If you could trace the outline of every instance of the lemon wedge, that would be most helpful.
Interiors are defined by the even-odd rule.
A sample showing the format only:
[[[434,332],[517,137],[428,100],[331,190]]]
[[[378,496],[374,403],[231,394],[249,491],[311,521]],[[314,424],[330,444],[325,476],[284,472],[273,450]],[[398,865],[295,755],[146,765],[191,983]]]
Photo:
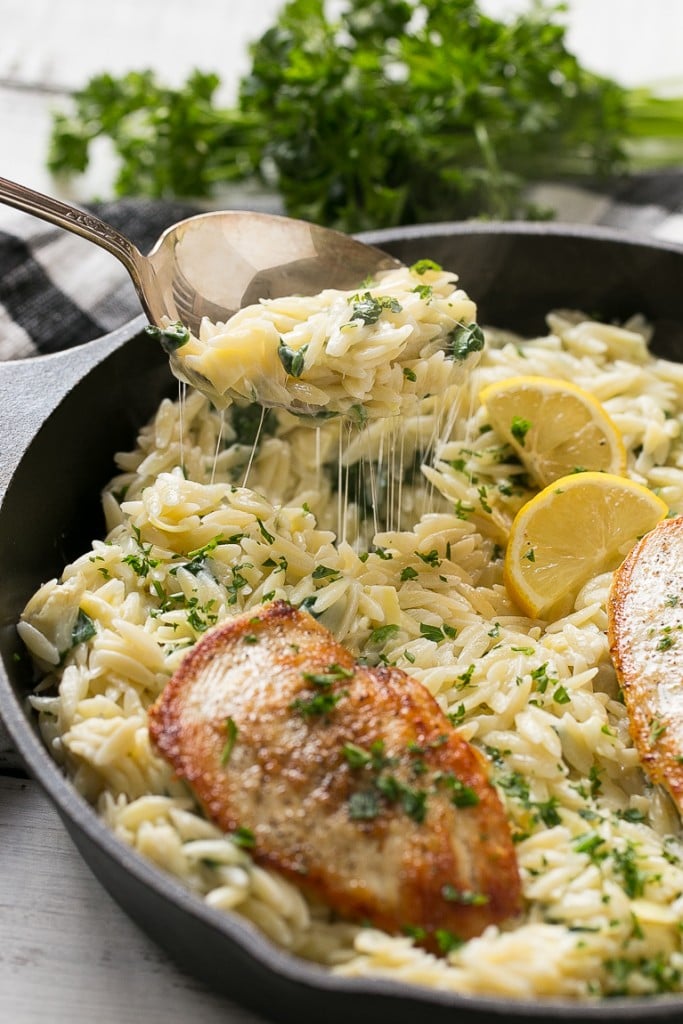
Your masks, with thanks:
[[[481,391],[480,396],[492,426],[512,447],[538,486],[544,487],[560,477],[576,471],[599,471],[622,475],[626,470],[626,451],[619,431],[599,401],[590,393],[568,381],[536,376],[516,376],[489,385]]]
[[[509,593],[524,613],[534,618],[555,619],[569,613],[582,586],[595,575],[616,568],[641,536],[653,529],[668,513],[668,506],[649,489],[627,478],[605,473],[586,472],[563,476],[543,489],[520,509],[513,520],[504,562],[504,580]]]

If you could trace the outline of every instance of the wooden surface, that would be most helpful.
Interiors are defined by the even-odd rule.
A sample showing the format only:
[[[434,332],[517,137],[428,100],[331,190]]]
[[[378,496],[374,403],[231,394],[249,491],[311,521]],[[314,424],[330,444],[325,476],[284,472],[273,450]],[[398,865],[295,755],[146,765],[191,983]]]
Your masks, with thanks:
[[[207,991],[172,965],[123,913],[90,874],[39,786],[21,776],[21,766],[4,731],[0,729],[0,1017],[9,1024],[86,1024],[120,1024],[124,1021],[171,1024],[192,1020],[198,1024],[254,1024],[256,1018]],[[69,91],[84,84],[90,75],[105,70],[117,73],[151,66],[169,83],[178,84],[194,66],[217,71],[223,79],[223,99],[231,100],[239,74],[248,68],[246,45],[269,25],[282,0],[125,0],[0,0],[0,174],[52,193],[79,199],[110,196],[112,158],[102,151],[89,175],[70,187],[52,180],[44,167],[52,110],[65,104]],[[683,74],[680,46],[683,35],[683,4],[678,0],[577,0],[569,5],[570,42],[590,65],[634,85]],[[490,0],[484,5],[493,13],[526,6],[516,0]]]
[[[122,1024],[137,1021],[154,1024],[191,1021],[197,1024],[258,1024],[262,1020],[203,988],[196,980],[184,974],[127,918],[93,876],[71,842],[58,817],[34,781],[0,776],[0,1019],[7,1024]]]

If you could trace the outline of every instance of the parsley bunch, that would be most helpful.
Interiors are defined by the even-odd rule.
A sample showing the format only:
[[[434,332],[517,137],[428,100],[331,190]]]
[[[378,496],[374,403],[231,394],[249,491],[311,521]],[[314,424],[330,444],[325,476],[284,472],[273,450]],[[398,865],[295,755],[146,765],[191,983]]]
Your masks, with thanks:
[[[251,69],[241,82],[235,109],[220,109],[213,101],[219,78],[196,70],[181,89],[165,88],[150,71],[133,72],[119,79],[100,74],[75,96],[74,113],[55,115],[48,163],[53,172],[70,174],[86,169],[90,142],[98,135],[109,136],[121,160],[116,189],[120,195],[211,197],[217,185],[237,180],[261,183],[279,194],[287,214],[349,231],[476,216],[510,218],[542,215],[524,200],[524,187],[534,180],[615,174],[627,170],[634,145],[655,153],[663,163],[681,159],[680,134],[681,102],[654,99],[585,70],[567,48],[565,27],[557,17],[564,7],[538,0],[526,12],[505,23],[484,14],[475,0],[345,0],[337,17],[328,16],[324,0],[288,0],[273,25],[250,47]],[[665,150],[652,144],[665,139]]]

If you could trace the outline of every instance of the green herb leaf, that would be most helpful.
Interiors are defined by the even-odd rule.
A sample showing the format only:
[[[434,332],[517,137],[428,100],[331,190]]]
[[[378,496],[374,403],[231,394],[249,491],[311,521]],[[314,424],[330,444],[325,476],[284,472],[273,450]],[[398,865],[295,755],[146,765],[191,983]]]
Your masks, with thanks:
[[[453,902],[465,906],[479,906],[487,904],[490,898],[484,893],[468,890],[461,890],[452,885],[447,883],[441,888],[441,894],[446,902]]]
[[[425,623],[420,623],[420,634],[424,637],[436,643],[443,641],[445,637],[443,631],[440,627]]]
[[[348,679],[353,677],[353,670],[345,668],[335,663],[331,665],[323,672],[319,673],[303,672],[302,677],[308,683],[322,689],[328,689],[336,682],[343,679]]]
[[[363,767],[371,762],[372,756],[369,752],[353,743],[348,742],[343,745],[342,750],[343,754],[352,769]]]
[[[386,624],[385,626],[379,627],[372,631],[368,639],[368,643],[371,645],[382,646],[394,635],[399,632],[400,628],[397,624]]]
[[[160,328],[150,324],[145,327],[145,333],[159,342],[166,353],[171,354],[186,344],[190,339],[190,331],[179,321],[171,324],[164,328]]]
[[[620,174],[628,166],[681,163],[681,100],[666,100],[644,89],[630,90],[583,67],[568,48],[561,5],[531,4],[528,12],[496,20],[472,0],[393,0],[384,4],[358,0],[328,6],[319,0],[289,0],[250,50],[250,66],[240,82],[235,105],[222,109],[215,100],[219,76],[195,70],[179,88],[166,87],[149,71],[132,71],[118,78],[106,73],[93,77],[54,118],[48,158],[49,170],[60,175],[80,174],[87,168],[95,139],[107,137],[120,161],[114,187],[119,195],[211,197],[228,182],[239,180],[273,186],[287,214],[350,231],[482,216],[500,219],[548,216],[525,197],[525,188],[535,180],[570,180]]]
[[[253,849],[256,845],[256,839],[254,833],[249,829],[240,825],[228,836],[234,844],[245,849]]]
[[[225,725],[227,740],[221,754],[221,765],[226,765],[230,759],[238,734],[238,728],[232,717],[229,716],[226,720],[226,725]]]
[[[456,361],[464,361],[473,353],[481,351],[484,347],[485,343],[484,335],[480,327],[474,322],[467,325],[460,325],[452,330],[448,337],[451,347],[450,353]]]
[[[533,425],[528,419],[516,415],[512,417],[510,428],[510,432],[512,435],[519,443],[523,448],[525,445],[525,441],[526,435]]]
[[[428,271],[434,271],[438,272],[442,270],[442,267],[437,263],[430,259],[425,258],[417,261],[411,265],[410,269],[414,274],[422,275]],[[423,286],[427,288],[431,286]]]
[[[329,715],[334,709],[342,697],[346,695],[346,691],[340,691],[336,693],[328,692],[318,693],[309,698],[297,698],[289,705],[290,709],[298,712],[302,717],[307,718],[323,717]]]
[[[348,802],[348,814],[350,819],[355,821],[372,820],[376,818],[380,812],[379,795],[373,790],[357,791],[351,795]]]
[[[360,320],[366,325],[372,325],[378,321],[384,309],[388,309],[395,313],[401,312],[402,307],[398,301],[392,297],[382,296],[375,297],[369,291],[354,297],[351,312],[351,320]]]
[[[410,566],[405,566],[401,571],[400,576],[400,580],[404,582],[418,577],[418,573],[416,569]]]
[[[312,578],[316,580],[325,579],[334,580],[332,579],[337,579],[341,576],[339,570],[323,565],[319,565],[312,571]]]
[[[89,615],[79,608],[71,633],[71,647],[86,642],[96,634],[96,629],[94,621]]]
[[[305,367],[305,353],[308,346],[304,345],[299,349],[295,350],[287,346],[281,338],[277,350],[278,357],[286,373],[295,378],[301,377]]]
[[[261,520],[257,518],[258,527],[261,535],[266,542],[270,544],[274,543],[275,537],[267,530],[265,526]]]
[[[446,929],[440,928],[435,930],[434,935],[438,946],[441,953],[445,955],[454,950],[458,949],[464,944],[464,940],[452,932]]]

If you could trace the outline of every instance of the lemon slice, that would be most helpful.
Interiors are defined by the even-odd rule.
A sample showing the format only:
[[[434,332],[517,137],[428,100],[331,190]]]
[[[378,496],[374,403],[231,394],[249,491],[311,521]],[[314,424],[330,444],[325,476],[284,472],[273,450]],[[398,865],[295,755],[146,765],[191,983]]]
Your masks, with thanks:
[[[542,488],[567,473],[586,470],[622,474],[626,472],[626,452],[618,429],[597,399],[590,393],[568,381],[536,376],[516,376],[489,385],[481,391],[480,398],[485,406],[491,425],[513,448],[536,483]]]
[[[508,591],[524,613],[532,617],[554,619],[571,612],[578,592],[591,577],[617,567],[639,538],[657,525],[668,513],[668,506],[649,489],[629,479],[612,474],[587,472],[563,476],[542,490],[520,509],[513,520],[504,563],[504,578]]]

